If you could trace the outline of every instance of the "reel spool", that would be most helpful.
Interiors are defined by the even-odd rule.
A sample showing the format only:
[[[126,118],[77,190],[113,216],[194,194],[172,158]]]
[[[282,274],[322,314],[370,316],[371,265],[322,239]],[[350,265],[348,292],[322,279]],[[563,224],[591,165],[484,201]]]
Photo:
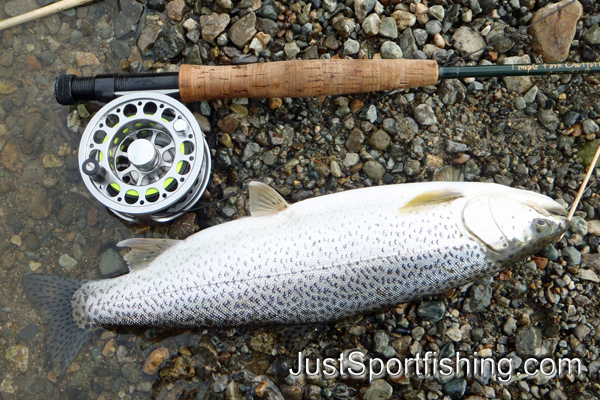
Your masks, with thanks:
[[[105,105],[91,120],[84,131],[79,148],[79,164],[84,183],[95,198],[124,220],[132,222],[167,222],[183,214],[197,202],[207,187],[211,170],[210,150],[196,119],[186,107],[175,99],[162,94],[145,92],[124,95]]]

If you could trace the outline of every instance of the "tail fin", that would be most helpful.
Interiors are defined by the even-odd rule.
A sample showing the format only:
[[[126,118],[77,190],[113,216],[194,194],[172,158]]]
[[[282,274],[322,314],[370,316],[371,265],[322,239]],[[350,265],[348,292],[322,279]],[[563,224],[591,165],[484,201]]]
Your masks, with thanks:
[[[42,318],[47,325],[47,339],[49,355],[52,361],[61,363],[61,371],[58,379],[62,377],[83,346],[92,336],[93,330],[84,329],[79,327],[73,318],[71,302],[74,294],[81,286],[83,281],[59,276],[42,274],[32,274],[24,277],[25,292],[28,298],[35,308],[39,310]]]

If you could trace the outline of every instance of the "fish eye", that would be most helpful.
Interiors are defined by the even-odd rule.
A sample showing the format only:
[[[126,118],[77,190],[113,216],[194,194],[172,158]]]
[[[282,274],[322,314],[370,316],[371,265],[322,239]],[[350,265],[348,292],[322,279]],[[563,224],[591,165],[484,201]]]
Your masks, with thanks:
[[[547,221],[543,219],[536,219],[534,223],[535,225],[535,229],[538,231],[545,231],[547,228],[548,230],[549,225]]]

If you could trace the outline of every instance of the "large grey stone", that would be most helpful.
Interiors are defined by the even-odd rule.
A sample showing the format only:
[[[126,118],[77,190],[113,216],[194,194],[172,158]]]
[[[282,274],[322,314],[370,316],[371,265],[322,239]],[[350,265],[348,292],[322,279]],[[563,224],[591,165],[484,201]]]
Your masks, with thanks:
[[[238,47],[242,47],[249,43],[253,36],[257,32],[255,28],[256,20],[256,16],[254,12],[251,12],[246,15],[235,22],[229,30],[228,35],[231,41]]]
[[[99,264],[99,268],[100,272],[103,277],[113,277],[127,272],[128,270],[125,262],[121,256],[115,249],[109,248],[102,253],[101,259]]]

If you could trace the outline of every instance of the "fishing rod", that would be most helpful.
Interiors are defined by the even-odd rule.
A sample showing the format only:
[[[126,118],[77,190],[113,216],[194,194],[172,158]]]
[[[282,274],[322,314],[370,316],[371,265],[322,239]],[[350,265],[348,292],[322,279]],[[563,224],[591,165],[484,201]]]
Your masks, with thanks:
[[[89,77],[77,77],[73,75],[60,75],[55,81],[55,93],[57,101],[63,105],[71,105],[79,102],[92,101],[108,102],[120,96],[136,92],[152,92],[166,94],[179,98],[185,103],[224,98],[273,98],[325,96],[402,89],[434,85],[440,80],[449,79],[584,73],[600,73],[600,62],[580,63],[487,65],[471,66],[439,66],[434,60],[384,59],[358,60],[354,59],[332,59],[328,60],[304,60],[221,66],[181,65],[179,72],[170,73],[125,75],[119,74],[106,74]]]
[[[432,60],[380,59],[365,60],[347,59],[287,61],[253,64],[222,66],[182,65],[179,72],[171,73],[123,75],[119,74],[107,74],[80,78],[73,75],[60,75],[55,82],[55,95],[58,102],[64,106],[92,100],[108,102],[119,96],[131,93],[147,91],[164,94],[179,98],[186,103],[206,100],[228,98],[244,98],[303,97],[337,95],[376,91],[394,90],[434,85],[441,79],[476,78],[554,74],[593,73],[600,71],[600,63],[573,63],[469,66],[451,66],[465,59],[536,25],[573,4],[577,0],[571,0],[533,23],[521,28],[509,35],[441,66]]]

